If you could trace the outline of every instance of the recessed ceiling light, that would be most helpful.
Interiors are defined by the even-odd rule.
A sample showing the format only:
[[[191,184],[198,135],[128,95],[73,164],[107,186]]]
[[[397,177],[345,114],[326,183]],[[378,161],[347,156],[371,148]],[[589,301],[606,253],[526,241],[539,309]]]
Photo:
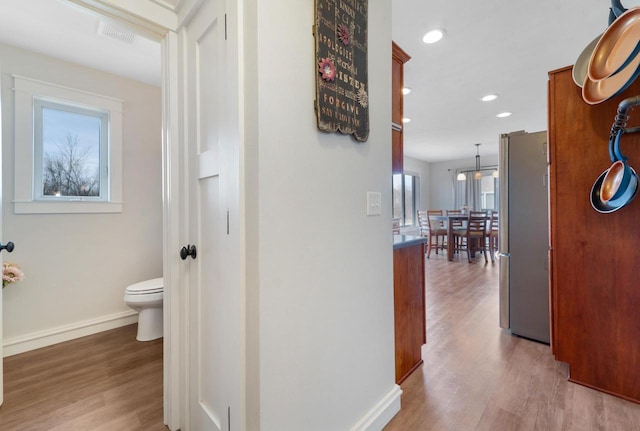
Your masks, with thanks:
[[[411,122],[411,119],[409,118],[403,118],[402,121],[403,123],[407,123]]]
[[[444,31],[439,29],[435,29],[428,32],[423,36],[422,41],[426,44],[432,44],[437,42],[441,40],[444,36]]]
[[[492,101],[498,98],[498,95],[496,94],[489,94],[484,96],[480,99],[484,102]]]
[[[404,87],[402,90],[402,94],[405,95],[409,95],[407,94],[411,93],[412,89],[408,87]]]
[[[499,118],[503,118],[511,116],[513,114],[510,112],[503,112],[496,115]]]

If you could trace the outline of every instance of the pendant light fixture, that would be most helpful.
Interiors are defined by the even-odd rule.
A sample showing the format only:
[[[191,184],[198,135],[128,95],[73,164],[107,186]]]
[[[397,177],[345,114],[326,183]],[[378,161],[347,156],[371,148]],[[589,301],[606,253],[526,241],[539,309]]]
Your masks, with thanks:
[[[475,157],[476,167],[474,174],[474,179],[478,180],[482,178],[482,173],[480,169],[480,162],[479,147],[482,143],[478,143],[474,145],[476,145],[477,153]]]
[[[466,176],[464,172],[460,172],[457,176],[457,180],[460,181],[466,181]]]

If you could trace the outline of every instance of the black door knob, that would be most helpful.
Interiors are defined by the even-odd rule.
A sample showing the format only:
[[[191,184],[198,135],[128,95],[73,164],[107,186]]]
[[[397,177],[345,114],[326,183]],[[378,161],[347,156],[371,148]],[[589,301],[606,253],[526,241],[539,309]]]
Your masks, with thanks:
[[[14,244],[13,242],[9,242],[5,244],[4,245],[0,244],[0,251],[3,250],[7,250],[7,252],[12,252],[14,249]]]
[[[194,245],[187,245],[186,247],[182,247],[180,251],[180,256],[182,260],[186,260],[188,256],[191,256],[193,260],[194,259],[196,258],[196,246]]]

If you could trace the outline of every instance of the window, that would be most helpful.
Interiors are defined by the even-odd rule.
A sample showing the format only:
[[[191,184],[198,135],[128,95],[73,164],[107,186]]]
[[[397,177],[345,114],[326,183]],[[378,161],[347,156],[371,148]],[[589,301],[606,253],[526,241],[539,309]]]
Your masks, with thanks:
[[[482,169],[482,178],[478,180],[474,179],[473,170],[469,169],[464,172],[467,172],[466,179],[461,181],[455,180],[455,207],[458,208],[465,206],[473,210],[497,210],[499,203],[498,179],[493,176],[495,169]]]
[[[87,200],[106,201],[108,196],[107,163],[108,137],[107,133],[109,120],[108,112],[87,109],[39,99],[34,100],[34,174],[35,200]]]
[[[392,191],[393,211],[392,217],[395,219],[400,219],[400,226],[411,226],[415,225],[416,209],[418,204],[417,200],[417,196],[419,184],[419,177],[408,174],[394,174],[393,177]]]
[[[483,176],[480,182],[480,208],[483,210],[498,210],[498,203],[496,198],[497,184],[497,178],[493,177],[492,172],[488,174],[483,172]]]
[[[108,97],[21,77],[15,76],[15,213],[98,213],[122,211],[122,168],[121,164],[122,142],[122,101]]]

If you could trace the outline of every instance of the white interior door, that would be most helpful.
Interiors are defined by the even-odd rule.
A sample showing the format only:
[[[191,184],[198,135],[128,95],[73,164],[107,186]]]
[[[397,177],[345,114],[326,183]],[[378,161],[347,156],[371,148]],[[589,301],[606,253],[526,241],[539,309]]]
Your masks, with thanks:
[[[189,366],[190,402],[189,429],[199,431],[240,429],[242,415],[239,410],[241,360],[240,325],[241,318],[239,289],[228,275],[234,272],[234,247],[238,234],[230,231],[229,223],[233,180],[228,179],[234,172],[229,155],[236,151],[233,114],[231,99],[235,98],[232,82],[235,78],[228,73],[229,45],[226,39],[227,19],[223,1],[210,0],[205,2],[183,31],[186,63],[185,80],[187,139],[189,159],[189,241],[196,246],[196,259],[187,257],[190,266],[189,277]]]

